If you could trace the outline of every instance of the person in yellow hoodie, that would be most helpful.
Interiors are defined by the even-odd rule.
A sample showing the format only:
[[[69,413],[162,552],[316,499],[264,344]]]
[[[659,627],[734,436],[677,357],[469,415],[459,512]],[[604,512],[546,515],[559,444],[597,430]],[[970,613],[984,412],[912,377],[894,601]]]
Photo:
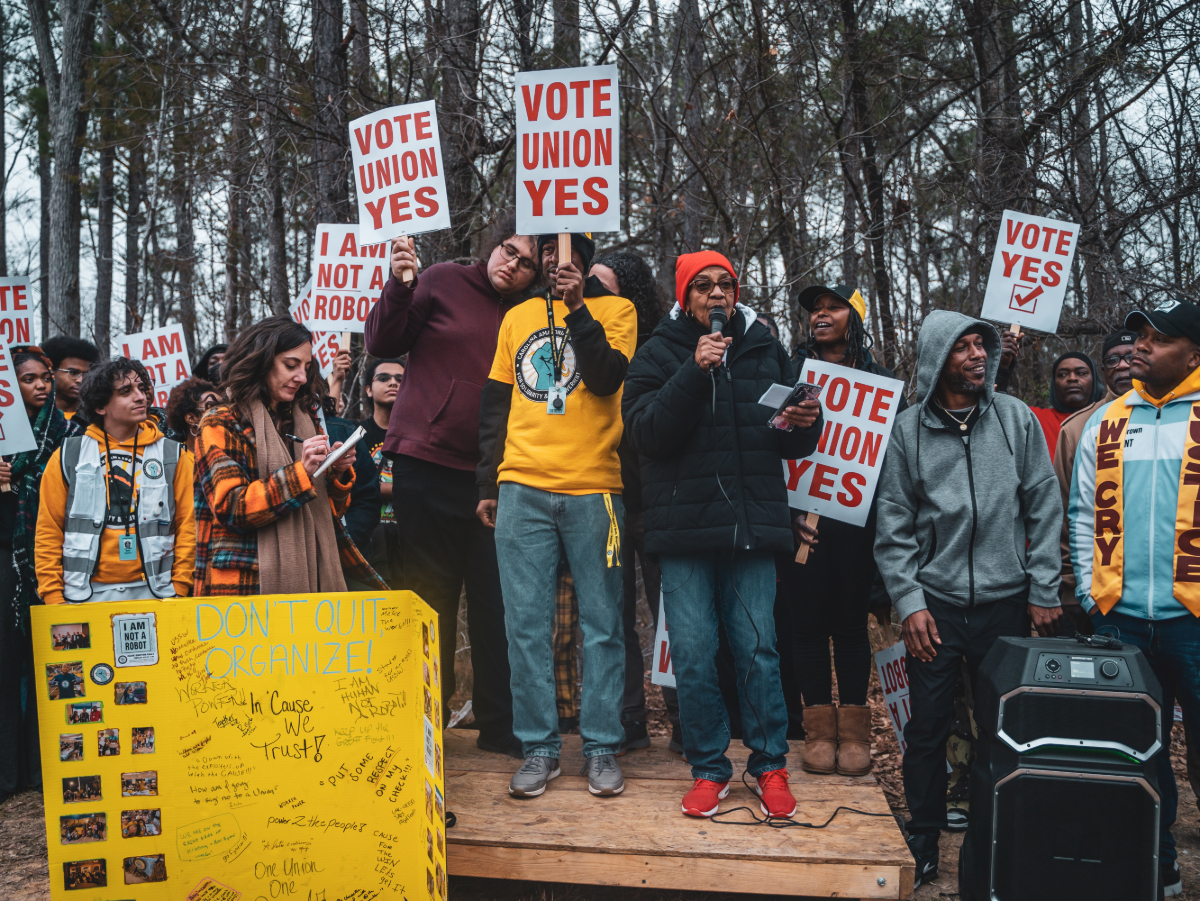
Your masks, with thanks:
[[[119,357],[89,369],[80,390],[80,409],[89,424],[85,435],[67,439],[50,460],[43,476],[36,536],[35,564],[39,594],[46,604],[173,597],[189,595],[193,579],[196,534],[193,499],[193,460],[181,443],[165,437],[148,415],[154,388],[142,363]]]

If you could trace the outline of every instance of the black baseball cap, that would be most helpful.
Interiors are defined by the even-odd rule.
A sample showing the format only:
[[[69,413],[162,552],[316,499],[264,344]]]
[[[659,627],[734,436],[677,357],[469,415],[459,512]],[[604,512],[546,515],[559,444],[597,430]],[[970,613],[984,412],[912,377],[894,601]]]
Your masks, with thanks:
[[[1148,323],[1156,330],[1171,337],[1185,337],[1200,345],[1200,307],[1180,298],[1170,298],[1159,303],[1153,309],[1135,310],[1126,317],[1124,324],[1125,328],[1136,331],[1144,321]]]
[[[798,303],[802,308],[811,313],[818,299],[825,295],[832,295],[840,298],[859,314],[860,318],[865,320],[865,302],[860,292],[852,286],[838,285],[832,287],[821,285],[814,285],[803,290],[798,299]]]
[[[1127,329],[1122,329],[1108,335],[1103,343],[1102,356],[1107,356],[1110,350],[1116,347],[1126,345],[1133,345],[1136,341],[1138,337],[1136,333]]]

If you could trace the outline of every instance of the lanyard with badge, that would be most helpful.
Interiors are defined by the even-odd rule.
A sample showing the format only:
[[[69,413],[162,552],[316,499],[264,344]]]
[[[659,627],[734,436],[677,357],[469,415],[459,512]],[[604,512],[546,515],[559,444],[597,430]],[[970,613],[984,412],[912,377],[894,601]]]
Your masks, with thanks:
[[[551,296],[551,291],[548,287],[545,295],[547,310],[549,338],[553,371],[553,385],[548,389],[547,398],[547,413],[551,415],[565,415],[565,401],[568,393],[566,387],[559,385],[565,354],[567,338],[565,331],[561,342],[556,345],[556,332],[554,320],[553,303]]]
[[[129,562],[137,560],[137,551],[136,534],[130,534],[130,523],[133,517],[133,512],[136,508],[137,488],[136,472],[139,431],[135,433],[130,468],[131,492],[123,511],[117,510],[125,522],[125,534],[118,536],[119,561]],[[111,496],[112,456],[107,433],[105,430],[105,469],[106,508],[111,510],[112,506]]]

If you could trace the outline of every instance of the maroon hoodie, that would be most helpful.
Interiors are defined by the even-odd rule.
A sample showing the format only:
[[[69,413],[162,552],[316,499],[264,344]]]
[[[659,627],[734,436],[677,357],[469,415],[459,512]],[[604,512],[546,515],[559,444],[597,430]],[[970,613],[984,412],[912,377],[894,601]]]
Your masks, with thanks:
[[[437,264],[421,272],[408,287],[394,277],[388,279],[381,298],[366,319],[365,344],[368,353],[378,357],[397,357],[408,353],[408,365],[392,412],[383,449],[385,454],[409,456],[460,470],[474,471],[479,460],[479,399],[493,361],[503,315],[517,303],[504,301],[488,280],[485,260],[469,266],[449,262]]]

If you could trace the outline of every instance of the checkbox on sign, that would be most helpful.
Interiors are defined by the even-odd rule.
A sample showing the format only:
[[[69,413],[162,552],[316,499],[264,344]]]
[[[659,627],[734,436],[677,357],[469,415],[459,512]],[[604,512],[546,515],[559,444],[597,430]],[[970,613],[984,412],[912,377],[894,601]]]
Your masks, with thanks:
[[[1041,285],[1029,285],[1017,284],[1013,286],[1009,304],[1010,309],[1029,314],[1033,314],[1036,310],[1037,299],[1043,292]]]

